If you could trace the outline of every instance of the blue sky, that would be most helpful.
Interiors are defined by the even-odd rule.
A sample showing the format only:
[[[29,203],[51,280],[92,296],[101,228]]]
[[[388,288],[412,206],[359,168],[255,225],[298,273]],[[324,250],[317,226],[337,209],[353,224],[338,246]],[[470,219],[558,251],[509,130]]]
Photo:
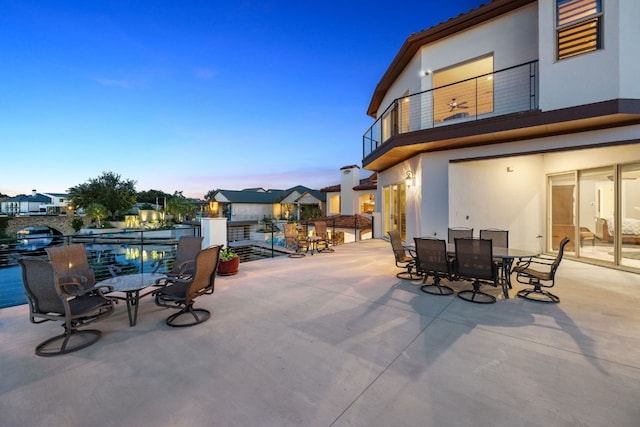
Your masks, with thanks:
[[[489,2],[480,0],[384,2],[380,1],[172,1],[0,0],[0,136],[2,159],[0,166],[0,193],[63,192],[109,171],[136,182],[136,190],[182,191],[185,196],[201,198],[210,190],[256,187],[285,189],[298,185],[320,188],[338,183],[341,166],[362,163],[362,135],[374,121],[365,114],[374,89],[406,37]]]

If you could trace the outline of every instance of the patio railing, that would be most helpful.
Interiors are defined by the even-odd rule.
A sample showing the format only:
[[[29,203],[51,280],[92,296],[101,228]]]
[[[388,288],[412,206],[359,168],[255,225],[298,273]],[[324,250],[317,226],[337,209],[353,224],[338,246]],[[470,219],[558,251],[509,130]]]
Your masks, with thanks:
[[[504,115],[519,112],[534,110],[538,108],[538,60],[526,63],[403,97],[395,99],[363,136],[363,159],[383,146],[391,137],[401,134]]]

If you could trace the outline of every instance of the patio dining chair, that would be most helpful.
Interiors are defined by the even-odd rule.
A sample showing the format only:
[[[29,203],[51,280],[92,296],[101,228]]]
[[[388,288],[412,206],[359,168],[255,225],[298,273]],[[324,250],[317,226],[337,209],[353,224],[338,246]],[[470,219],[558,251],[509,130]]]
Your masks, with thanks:
[[[153,292],[156,304],[162,307],[178,309],[180,310],[166,318],[166,324],[173,327],[186,327],[202,323],[210,318],[210,311],[202,308],[194,308],[193,306],[196,298],[202,295],[213,293],[221,245],[215,245],[200,251],[196,257],[194,271],[191,276],[184,278],[179,277],[158,279],[162,287]],[[193,317],[193,320],[186,320],[189,316]]]
[[[493,228],[487,229],[480,229],[479,234],[480,239],[492,240],[492,248],[499,247],[508,248],[509,246],[508,239],[509,231],[501,229]],[[503,272],[503,261],[498,259],[494,260],[497,262],[500,268],[499,272]]]
[[[90,290],[94,288],[96,281],[94,270],[89,264],[85,245],[81,243],[71,244],[44,248],[55,273],[56,279],[65,283],[72,280],[75,280],[82,285],[83,289]]]
[[[53,356],[65,354],[80,350],[93,344],[101,338],[101,331],[94,329],[78,329],[112,314],[114,307],[113,300],[104,296],[102,290],[108,291],[107,287],[91,288],[84,288],[85,283],[77,276],[56,277],[53,265],[45,260],[33,257],[24,257],[17,260],[21,267],[23,283],[29,306],[31,322],[37,324],[49,321],[61,321],[64,328],[64,333],[48,339],[37,345],[34,353],[39,356]]]
[[[445,240],[429,238],[414,238],[415,246],[416,266],[416,270],[424,276],[423,283],[420,289],[426,293],[438,295],[450,295],[454,293],[453,289],[447,286],[441,284],[441,279],[446,278],[444,279],[453,280],[452,262],[447,253],[447,244]],[[433,283],[428,285],[427,281],[430,275],[433,277]]]
[[[455,227],[451,228],[448,228],[448,243],[455,243],[455,238],[473,238],[473,228],[461,227]]]
[[[316,244],[323,244],[322,252],[335,252],[329,245],[330,243],[329,234],[327,229],[327,225],[325,221],[315,221],[314,224],[315,236],[320,239]]]
[[[560,298],[552,293],[542,288],[552,288],[555,284],[555,276],[558,268],[563,257],[565,246],[569,243],[570,239],[566,236],[560,243],[558,252],[555,258],[548,257],[543,255],[526,259],[518,262],[512,271],[516,273],[516,280],[520,283],[532,286],[532,287],[520,290],[516,296],[537,302],[556,303],[560,303]]]
[[[479,234],[480,239],[492,240],[492,247],[502,247],[507,248],[509,247],[508,240],[509,231],[501,229],[489,228],[491,229],[480,229]]]
[[[178,239],[176,255],[171,264],[171,268],[164,274],[169,277],[187,277],[193,274],[195,263],[195,258],[202,248],[203,236],[183,236]],[[154,264],[153,273],[157,272],[164,265],[169,264],[167,260],[162,260]]]
[[[458,238],[455,241],[455,249],[456,253],[455,264],[455,270],[459,279],[472,281],[473,289],[458,292],[458,296],[464,300],[476,303],[488,304],[496,302],[496,297],[480,290],[481,285],[486,284],[496,287],[499,287],[499,268],[493,258],[492,248],[492,244],[490,240]]]
[[[388,232],[389,237],[395,260],[396,266],[404,270],[396,274],[396,277],[407,280],[416,280],[422,278],[422,275],[416,271],[416,264],[415,255],[411,253],[403,244],[399,230],[393,230]]]
[[[295,223],[285,223],[284,225],[285,247],[288,249],[295,250],[294,253],[289,254],[289,257],[296,258],[304,257],[306,255],[301,252],[301,246],[300,242],[301,240],[297,226]]]

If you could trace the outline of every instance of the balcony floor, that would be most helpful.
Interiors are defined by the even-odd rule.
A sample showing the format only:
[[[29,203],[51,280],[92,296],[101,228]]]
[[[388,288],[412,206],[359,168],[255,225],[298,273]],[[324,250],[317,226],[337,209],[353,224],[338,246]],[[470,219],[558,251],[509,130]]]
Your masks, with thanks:
[[[640,304],[638,275],[564,260],[559,270],[555,293],[563,299],[559,305],[545,305],[516,298],[500,299],[493,305],[473,305],[454,296],[439,297],[422,293],[416,283],[398,280],[389,242],[375,239],[336,247],[335,252],[296,259],[285,257],[242,263],[239,275],[217,278],[215,294],[199,298],[196,305],[211,309],[212,319],[192,328],[172,329],[163,322],[172,311],[156,307],[148,296],[141,302],[137,325],[129,328],[125,305],[120,302],[113,316],[93,326],[104,331],[100,342],[79,352],[52,358],[36,357],[33,352],[39,342],[62,331],[58,323],[29,324],[27,305],[0,309],[0,410],[2,426],[271,426],[576,426],[637,426],[640,415]],[[468,285],[455,283],[456,290]],[[522,286],[515,284],[512,295]]]

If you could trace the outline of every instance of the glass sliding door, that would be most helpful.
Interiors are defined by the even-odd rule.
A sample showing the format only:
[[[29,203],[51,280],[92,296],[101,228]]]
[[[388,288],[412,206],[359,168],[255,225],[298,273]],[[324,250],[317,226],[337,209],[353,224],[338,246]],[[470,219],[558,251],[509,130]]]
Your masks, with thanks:
[[[579,233],[578,237],[579,249],[579,257],[590,258],[614,263],[614,237],[611,232],[614,222],[616,206],[615,197],[614,169],[612,165],[608,167],[579,171]]]
[[[576,177],[575,173],[567,173],[557,175],[549,176],[548,180],[549,188],[548,218],[550,231],[547,246],[551,251],[556,252],[559,248],[560,241],[565,237],[569,237],[571,240],[565,248],[565,253],[575,254],[576,226],[575,220],[576,218]]]
[[[621,243],[620,260],[620,265],[637,268],[640,268],[640,164],[621,165],[619,168],[620,200],[620,227],[616,227],[616,233]]]
[[[401,183],[399,184],[394,184],[383,188],[383,216],[384,230],[385,234],[392,230],[399,230],[401,235],[402,240],[406,240],[406,183]]]

